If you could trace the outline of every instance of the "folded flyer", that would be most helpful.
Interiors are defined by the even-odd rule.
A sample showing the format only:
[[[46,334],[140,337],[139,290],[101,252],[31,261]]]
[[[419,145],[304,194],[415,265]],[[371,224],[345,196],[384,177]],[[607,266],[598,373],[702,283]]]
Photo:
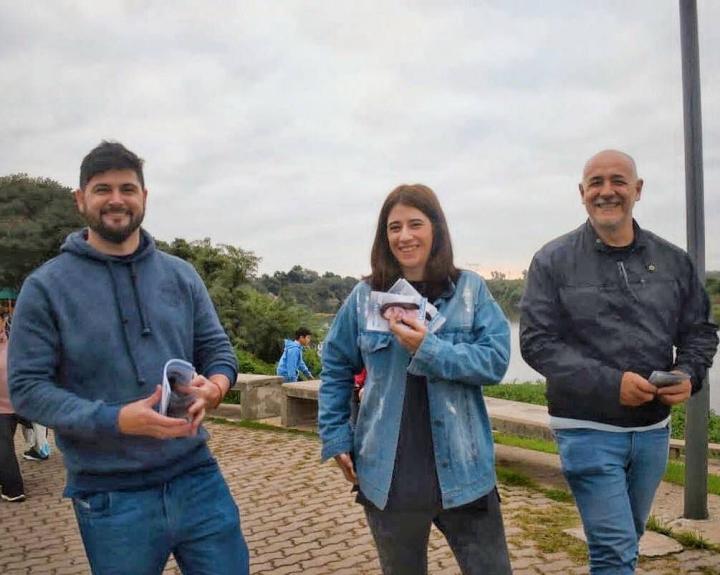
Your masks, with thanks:
[[[431,333],[434,333],[442,327],[446,320],[446,319],[437,309],[432,303],[426,301],[426,321],[428,329]],[[387,292],[390,293],[421,297],[415,288],[404,278],[399,278]]]
[[[394,318],[400,322],[403,318],[412,317],[421,321],[425,320],[427,300],[419,295],[411,295],[393,294],[385,292],[371,291],[369,305],[367,312],[366,327],[369,331],[390,332],[389,319]]]
[[[163,371],[162,394],[159,409],[160,414],[178,418],[188,418],[187,409],[193,402],[196,396],[192,393],[183,393],[177,388],[187,387],[194,378],[196,374],[194,366],[190,363],[184,360],[178,359],[172,359],[166,362]]]

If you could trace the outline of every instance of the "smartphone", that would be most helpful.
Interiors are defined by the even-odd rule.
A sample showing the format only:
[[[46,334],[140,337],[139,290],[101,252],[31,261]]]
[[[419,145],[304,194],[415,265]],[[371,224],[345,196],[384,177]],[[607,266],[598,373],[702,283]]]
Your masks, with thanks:
[[[689,378],[690,376],[684,373],[680,373],[663,371],[653,371],[648,380],[652,384],[659,388],[675,385]]]

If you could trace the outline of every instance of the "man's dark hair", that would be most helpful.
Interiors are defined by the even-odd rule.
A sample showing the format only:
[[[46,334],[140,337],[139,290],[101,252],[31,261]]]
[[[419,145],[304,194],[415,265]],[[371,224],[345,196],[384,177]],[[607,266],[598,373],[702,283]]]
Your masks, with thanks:
[[[102,141],[99,145],[89,152],[82,161],[80,171],[80,187],[83,191],[89,180],[96,175],[102,173],[112,170],[121,170],[130,169],[135,172],[142,187],[145,188],[143,170],[143,165],[144,161],[134,153],[126,148],[120,142]]]
[[[397,186],[387,197],[379,214],[376,232],[371,254],[371,274],[367,279],[374,290],[385,291],[391,287],[394,282],[402,276],[401,268],[390,248],[387,232],[388,217],[392,209],[399,204],[417,209],[427,216],[432,225],[433,238],[431,250],[426,267],[424,281],[436,286],[444,286],[449,278],[457,282],[460,272],[454,265],[453,249],[445,215],[435,194],[430,187],[420,184],[404,185]]]
[[[310,335],[311,336],[312,336],[312,332],[308,329],[304,327],[299,327],[295,332],[295,340],[297,340],[302,337]]]

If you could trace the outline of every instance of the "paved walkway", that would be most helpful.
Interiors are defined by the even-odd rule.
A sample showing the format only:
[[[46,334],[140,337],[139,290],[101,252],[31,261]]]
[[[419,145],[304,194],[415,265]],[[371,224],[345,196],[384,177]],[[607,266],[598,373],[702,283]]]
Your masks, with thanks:
[[[271,431],[249,430],[228,425],[208,424],[212,435],[211,445],[221,465],[242,513],[243,528],[251,551],[252,573],[259,575],[376,575],[380,573],[373,545],[360,507],[354,503],[347,484],[333,464],[318,464],[319,443],[315,438]],[[48,462],[21,462],[29,500],[21,504],[0,503],[0,572],[4,575],[34,574],[53,575],[89,573],[70,505],[60,495],[64,480],[61,457],[56,451]],[[587,574],[582,546],[560,532],[566,527],[579,524],[572,504],[557,502],[534,490],[501,484],[505,520],[515,574]],[[640,575],[720,574],[720,555],[706,550],[685,550],[675,555],[654,559],[643,559],[638,570]],[[433,530],[429,555],[430,573],[440,575],[459,574],[456,564],[441,535]],[[180,573],[171,559],[165,574]]]

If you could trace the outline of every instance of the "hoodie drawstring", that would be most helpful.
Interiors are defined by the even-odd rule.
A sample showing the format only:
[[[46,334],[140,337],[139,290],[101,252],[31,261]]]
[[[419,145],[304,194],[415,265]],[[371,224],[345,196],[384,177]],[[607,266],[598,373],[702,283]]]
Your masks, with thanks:
[[[123,339],[127,353],[130,359],[133,368],[135,372],[138,385],[145,385],[145,380],[141,375],[136,361],[131,349],[130,343],[127,331],[127,319],[124,315],[120,302],[115,275],[111,261],[105,261],[105,264],[111,278],[111,283],[117,311],[122,325],[122,329]],[[137,304],[138,297],[134,274],[132,274],[132,282],[135,294]],[[145,335],[145,329],[148,329],[143,322],[143,335]],[[140,310],[141,320],[142,319],[142,310]]]
[[[151,330],[148,323],[146,310],[142,301],[140,298],[137,283],[137,273],[135,263],[131,261],[130,266],[130,271],[133,290],[135,300],[140,316],[142,329],[141,334],[143,336],[151,335]]]

